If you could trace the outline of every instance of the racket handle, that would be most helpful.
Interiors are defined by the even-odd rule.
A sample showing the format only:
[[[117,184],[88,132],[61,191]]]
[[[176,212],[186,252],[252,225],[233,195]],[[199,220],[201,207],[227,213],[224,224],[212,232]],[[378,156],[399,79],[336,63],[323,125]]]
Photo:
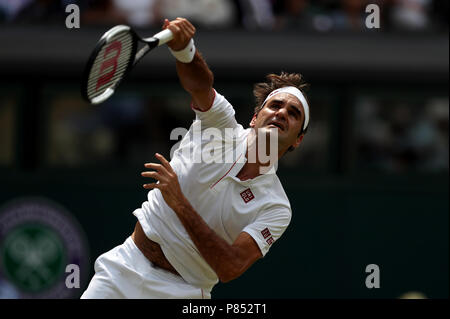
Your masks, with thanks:
[[[153,36],[154,38],[158,38],[159,40],[158,46],[160,46],[168,42],[173,39],[173,33],[168,29],[166,29],[158,33]]]

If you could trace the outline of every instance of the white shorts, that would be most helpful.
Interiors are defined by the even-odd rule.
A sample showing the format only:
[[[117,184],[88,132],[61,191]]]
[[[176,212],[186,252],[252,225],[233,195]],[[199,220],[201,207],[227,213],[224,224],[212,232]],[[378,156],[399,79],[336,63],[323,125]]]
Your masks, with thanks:
[[[97,258],[94,266],[95,274],[86,290],[81,297],[83,299],[119,299],[117,298],[148,299],[178,298],[187,299],[211,299],[210,292],[187,283],[183,278],[165,270],[154,266],[142,253],[137,247],[130,236],[124,243],[103,254]]]

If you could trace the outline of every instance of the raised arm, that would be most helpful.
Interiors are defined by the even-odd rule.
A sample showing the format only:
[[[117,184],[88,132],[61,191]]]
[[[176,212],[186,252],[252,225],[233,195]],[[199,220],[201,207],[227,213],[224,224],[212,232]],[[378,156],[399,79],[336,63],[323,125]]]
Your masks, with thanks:
[[[192,61],[188,63],[184,63],[177,60],[176,63],[177,72],[182,86],[192,97],[195,107],[200,110],[205,111],[209,109],[213,103],[214,97],[213,83],[214,79],[213,74],[198,50],[197,50]],[[167,45],[174,51],[180,51],[186,48],[195,33],[195,27],[186,19],[182,18],[178,18],[170,22],[166,19],[164,22],[163,29],[167,28],[171,30],[174,36],[172,40]]]

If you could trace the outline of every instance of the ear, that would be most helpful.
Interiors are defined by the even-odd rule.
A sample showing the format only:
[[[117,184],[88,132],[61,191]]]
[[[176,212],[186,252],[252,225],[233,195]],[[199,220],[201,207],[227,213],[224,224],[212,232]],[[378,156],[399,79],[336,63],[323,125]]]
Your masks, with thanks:
[[[296,140],[292,146],[294,149],[298,147],[302,141],[304,136],[304,134],[301,134]]]
[[[251,122],[250,123],[250,127],[252,127],[252,129],[255,125],[256,120],[257,116],[257,113],[255,113],[252,118]]]

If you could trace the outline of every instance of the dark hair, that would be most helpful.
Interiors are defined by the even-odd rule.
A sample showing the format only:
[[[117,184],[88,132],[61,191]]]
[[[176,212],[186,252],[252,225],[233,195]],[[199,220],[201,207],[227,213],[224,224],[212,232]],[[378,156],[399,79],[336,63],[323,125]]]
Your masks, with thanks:
[[[309,105],[309,101],[306,96],[304,90],[310,86],[304,80],[302,75],[298,73],[293,73],[281,72],[281,75],[273,74],[268,74],[266,77],[267,81],[265,82],[258,83],[254,85],[253,93],[256,101],[255,114],[258,114],[263,107],[263,103],[266,98],[272,91],[283,87],[292,86],[298,88],[304,95]],[[303,125],[299,137],[302,133],[306,133],[307,129],[303,130]]]

